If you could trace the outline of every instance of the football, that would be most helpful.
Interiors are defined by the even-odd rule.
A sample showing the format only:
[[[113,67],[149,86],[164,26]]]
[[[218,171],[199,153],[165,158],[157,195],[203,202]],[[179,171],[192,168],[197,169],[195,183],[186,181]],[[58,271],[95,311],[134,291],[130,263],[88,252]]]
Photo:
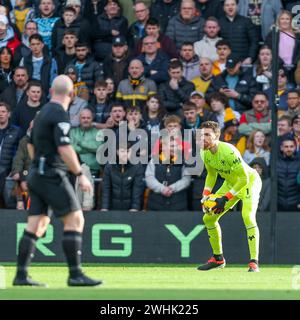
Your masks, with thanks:
[[[203,206],[210,211],[211,211],[212,208],[216,205],[216,201],[214,201],[218,198],[220,198],[223,196],[221,195],[215,194],[211,194],[208,199],[204,201]]]

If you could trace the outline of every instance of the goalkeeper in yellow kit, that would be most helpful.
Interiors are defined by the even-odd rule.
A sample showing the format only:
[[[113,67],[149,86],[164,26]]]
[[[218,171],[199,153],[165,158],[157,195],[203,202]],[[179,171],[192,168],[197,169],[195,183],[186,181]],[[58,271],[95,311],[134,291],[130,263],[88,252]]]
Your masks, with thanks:
[[[203,206],[204,215],[203,220],[208,232],[209,239],[213,252],[213,257],[209,259],[207,263],[198,267],[198,270],[209,270],[215,268],[224,268],[226,263],[223,255],[220,226],[218,220],[240,200],[243,202],[242,212],[242,216],[247,232],[250,255],[249,272],[258,272],[259,236],[259,231],[256,221],[256,214],[262,182],[257,172],[246,164],[238,150],[233,145],[219,141],[220,135],[220,128],[218,122],[208,121],[201,124],[201,140],[203,143],[203,148],[201,151],[201,158],[203,159],[207,172],[203,194],[202,203],[208,199],[216,182],[218,174],[225,180],[222,186],[215,194],[221,196],[215,199],[216,204],[210,211]]]

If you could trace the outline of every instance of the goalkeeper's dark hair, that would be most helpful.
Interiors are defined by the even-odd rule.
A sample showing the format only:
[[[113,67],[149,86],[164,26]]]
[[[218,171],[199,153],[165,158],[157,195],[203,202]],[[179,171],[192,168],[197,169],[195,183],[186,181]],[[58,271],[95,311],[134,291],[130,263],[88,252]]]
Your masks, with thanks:
[[[200,128],[203,129],[212,129],[215,134],[219,136],[220,136],[221,132],[220,126],[218,122],[212,121],[206,121],[202,123]]]

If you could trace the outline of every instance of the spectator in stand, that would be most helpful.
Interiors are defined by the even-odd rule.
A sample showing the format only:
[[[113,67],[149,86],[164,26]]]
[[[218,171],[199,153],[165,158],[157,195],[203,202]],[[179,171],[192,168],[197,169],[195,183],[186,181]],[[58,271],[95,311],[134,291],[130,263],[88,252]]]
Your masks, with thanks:
[[[52,47],[51,39],[53,30],[55,24],[59,19],[59,17],[55,16],[55,5],[53,0],[41,0],[39,6],[39,15],[33,20],[37,23],[38,29],[38,33],[42,36],[44,44],[46,45],[49,50],[50,53],[52,49]]]
[[[9,24],[9,22],[6,16],[2,15],[0,15],[0,48],[5,47],[9,48],[11,51],[13,55],[17,48],[21,43],[17,36],[17,35],[14,30]]]
[[[146,23],[145,27],[146,35],[154,37],[156,40],[156,44],[158,49],[168,55],[169,59],[176,58],[178,58],[178,55],[175,43],[167,36],[162,33],[161,34],[161,29],[158,20],[154,18],[149,18]],[[143,39],[139,39],[137,45],[135,55],[140,55],[143,51]]]
[[[256,26],[257,32],[261,39],[265,40],[265,39],[268,34],[270,30],[272,25],[276,22],[277,17],[282,8],[281,0],[263,0],[259,2],[253,3],[248,0],[238,0],[238,11],[241,16],[248,17],[252,20],[252,23]]]
[[[243,64],[248,65],[253,63],[256,59],[258,49],[258,45],[259,39],[255,26],[252,22],[250,18],[244,17],[238,14],[237,7],[237,0],[224,0],[224,6],[225,16],[219,20],[220,28],[220,36],[225,40],[229,41],[231,48],[232,52]]]
[[[144,182],[144,166],[141,164],[137,164],[133,165],[130,160],[132,151],[131,143],[119,144],[117,148],[117,164],[111,164],[109,163],[105,166],[103,178],[102,201],[102,207],[101,211],[116,210],[128,210],[132,212],[136,212],[142,210],[143,204],[143,197],[145,185]]]
[[[168,70],[169,60],[168,56],[159,50],[156,45],[156,39],[151,36],[147,36],[143,38],[143,53],[136,58],[141,60],[143,64],[144,68],[144,76],[154,81],[158,85],[163,82],[167,81],[169,77],[168,74]]]
[[[104,78],[111,77],[117,87],[119,85],[120,81],[128,77],[128,69],[129,63],[132,58],[128,49],[126,38],[122,36],[118,36],[113,38],[112,43],[112,50],[111,54],[107,55],[103,63]]]
[[[169,37],[174,41],[178,50],[181,48],[183,43],[187,41],[193,43],[197,41],[201,40],[204,34],[203,32],[204,24],[205,20],[197,14],[194,0],[182,0],[180,9],[180,13],[170,19],[167,27],[166,34]]]
[[[240,121],[239,132],[244,135],[249,136],[254,130],[258,130],[262,131],[266,135],[271,134],[271,110],[269,109],[269,105],[268,98],[265,93],[261,92],[257,92],[252,101],[252,109],[247,111],[242,114]]]
[[[40,82],[36,80],[30,80],[26,91],[27,97],[27,101],[23,103],[18,105],[13,112],[11,119],[11,123],[20,128],[20,137],[25,136],[31,122],[39,111],[43,105],[44,100],[43,97],[43,92],[42,87]]]
[[[299,173],[300,169],[300,159],[297,153],[296,148],[297,150],[296,142],[291,138],[287,138],[282,141],[280,150],[281,150],[279,157],[277,161],[278,187],[278,209],[284,211],[292,211],[299,210],[300,197],[299,186],[297,183],[297,177]]]
[[[257,90],[256,83],[254,79],[250,70],[243,72],[241,69],[241,61],[233,56],[232,55],[228,57],[226,64],[226,69],[220,74],[212,79],[211,83],[207,91],[207,94],[210,94],[211,92],[218,91],[226,96],[229,100],[229,104],[232,109],[241,113],[250,108],[253,95],[255,94]]]
[[[81,164],[82,169],[91,182],[93,183],[92,175],[98,177],[100,172],[100,165],[96,159],[96,152],[103,142],[102,139],[98,139],[99,135],[99,131],[93,127],[93,116],[91,110],[87,109],[81,109],[79,117],[79,126],[70,130],[70,134],[71,144],[79,157]],[[94,205],[94,192],[83,192],[78,190],[80,189],[76,184],[76,189],[83,210],[85,211],[93,209]]]
[[[292,130],[292,120],[289,116],[283,115],[278,119],[277,126],[277,134],[279,138],[279,139],[287,134],[291,134]]]
[[[75,65],[69,64],[65,69],[64,74],[66,75],[73,81],[74,91],[75,96],[77,96],[83,99],[84,100],[89,101],[89,95],[90,97],[89,90],[89,89],[84,81],[77,81],[78,79],[78,74]]]
[[[263,212],[269,210],[271,190],[271,180],[269,176],[269,171],[266,162],[263,158],[256,158],[252,160],[252,161],[249,165],[258,172],[262,180],[262,188],[260,192],[260,198],[258,207],[258,211]]]
[[[32,51],[30,55],[24,58],[20,62],[20,66],[24,66],[28,71],[29,78],[32,79],[41,81],[42,86],[44,94],[48,96],[50,86],[51,86],[52,82],[57,75],[57,64],[55,59],[46,54],[44,50],[43,51],[44,46],[43,37],[39,34],[33,34],[29,40],[31,51]]]
[[[229,143],[233,145],[238,149],[241,154],[242,155],[243,155],[246,149],[246,145],[247,141],[246,137],[242,135],[238,132],[239,123],[237,119],[233,117],[233,119],[225,121],[224,126],[221,132],[220,140]]]
[[[264,45],[259,50],[258,58],[256,62],[253,66],[253,76],[255,79],[259,89],[260,91],[266,90],[271,86],[272,74],[272,52],[271,50],[268,46]]]
[[[160,135],[160,131],[163,127],[163,119],[166,113],[165,109],[163,105],[159,96],[160,95],[154,94],[156,95],[149,96],[149,97],[146,103],[145,111],[143,115],[143,119],[145,124],[145,129],[147,130],[149,143],[148,145],[150,149],[148,150],[152,150],[155,142],[158,139]]]
[[[80,82],[82,81],[85,82],[91,93],[94,87],[94,83],[98,80],[103,79],[103,72],[98,62],[95,61],[93,57],[89,54],[90,52],[88,45],[85,43],[76,43],[75,48],[76,59],[72,60],[70,64],[75,65],[77,71],[78,77],[77,81]]]
[[[159,94],[161,98],[164,103],[164,105],[168,114],[174,114],[182,117],[182,107],[183,103],[189,100],[190,94],[196,89],[193,83],[186,80],[183,76],[183,67],[180,61],[174,60],[170,62],[168,70],[169,74],[170,80],[166,82],[161,84],[159,88]]]
[[[300,116],[298,115],[292,119],[292,131],[286,134],[281,137],[280,141],[282,141],[286,138],[292,139],[295,141],[296,145],[296,150],[299,156],[300,156]]]
[[[12,83],[13,63],[13,58],[12,53],[10,49],[6,47],[2,47],[1,49],[0,47],[0,94]]]
[[[194,91],[190,94],[190,98],[189,101],[195,104],[197,109],[197,113],[201,118],[201,122],[209,121],[213,121],[217,122],[217,118],[215,114],[212,112],[210,110],[206,102],[205,97],[203,93],[199,91]]]
[[[97,16],[93,30],[94,30],[93,35],[93,47],[95,54],[95,58],[99,61],[103,61],[107,55],[111,54],[113,38],[122,36],[125,37],[127,36],[128,23],[127,19],[123,16],[120,4],[118,0],[108,0],[103,13]]]
[[[109,77],[105,77],[105,81],[107,85],[108,98],[110,101],[114,101],[115,100],[116,90],[116,86],[113,78],[108,76]],[[127,71],[128,73],[128,68]]]
[[[214,17],[218,19],[225,15],[224,14],[222,6],[222,1],[218,0],[195,0],[196,4],[196,7],[199,11],[201,15],[202,16],[206,19],[208,19],[210,17]]]
[[[299,40],[300,38],[297,32],[293,29],[292,22],[292,18],[293,20],[292,14],[288,11],[282,10],[278,16],[277,21],[280,33],[279,34],[279,56],[283,61],[286,68],[292,68],[291,64],[292,65],[296,66],[297,62],[299,58],[300,46]],[[272,49],[272,31],[270,31],[265,41],[268,46]]]
[[[125,121],[126,113],[126,109],[123,104],[116,102],[111,105],[109,120],[110,121],[111,121],[110,129],[114,130],[116,133],[119,128],[120,125]]]
[[[116,98],[123,102],[127,107],[132,106],[140,106],[143,111],[145,103],[149,96],[155,94],[157,90],[156,85],[154,81],[145,77],[144,74],[144,68],[142,63],[139,59],[135,59],[130,62],[128,69],[129,75],[128,79],[125,79],[121,81],[117,89]]]
[[[268,166],[269,166],[270,162],[270,150],[271,150],[268,144],[266,135],[261,131],[259,130],[254,130],[250,135],[247,142],[247,148],[244,154],[243,153],[243,158],[247,164],[250,164],[256,157],[260,157],[264,158]]]
[[[58,70],[58,74],[60,74],[64,73],[64,71],[67,65],[71,63],[71,62],[76,56],[75,51],[76,53],[75,46],[78,40],[76,33],[71,30],[66,30],[63,36],[62,43],[62,47],[56,51],[54,56],[57,63]]]
[[[14,65],[18,65],[22,58],[24,58],[30,55],[31,51],[29,44],[29,39],[31,35],[38,33],[38,27],[36,22],[32,20],[30,20],[25,23],[24,29],[24,33],[22,35],[22,43],[16,48],[14,56]]]
[[[279,98],[278,110],[281,111],[287,111],[288,108],[287,103],[287,97],[289,89],[288,86],[288,72],[286,69],[282,68],[278,70],[278,89],[277,94]],[[273,101],[272,96],[272,88],[269,88],[263,92],[267,93],[266,94],[270,103]]]
[[[134,10],[136,21],[131,24],[128,31],[128,40],[129,46],[134,52],[137,45],[138,41],[144,37],[145,35],[146,37],[145,25],[149,18],[149,13],[150,13],[149,9],[146,4],[142,1],[135,1]]]
[[[292,120],[295,116],[300,115],[300,93],[298,90],[294,89],[293,89],[288,92],[287,101],[288,110],[284,112],[285,115],[290,117]]]
[[[225,121],[226,122],[235,119],[240,120],[240,114],[236,111],[233,110],[228,104],[228,98],[223,94],[219,92],[213,92],[213,93],[209,95],[208,100],[212,111],[215,115],[219,124],[221,129],[223,129]]]
[[[199,59],[199,69],[200,73],[199,77],[192,79],[193,84],[194,83],[196,90],[201,92],[205,95],[209,87],[212,80],[212,61],[208,58],[203,58],[205,57]]]
[[[30,20],[34,18],[34,11],[30,4],[28,0],[16,0],[15,3],[14,7],[10,12],[10,14],[11,22],[15,24],[21,34],[23,33],[24,29],[25,22]]]
[[[78,96],[75,95],[73,96],[68,109],[68,114],[70,122],[72,128],[76,128],[76,127],[80,126],[80,114],[83,109],[87,108],[88,104],[88,102]]]
[[[92,112],[93,116],[93,127],[94,127],[99,130],[100,129],[104,129],[112,127],[113,125],[111,120],[107,120],[109,119],[110,111],[110,106],[108,96],[107,85],[105,81],[104,80],[100,80],[95,83],[94,90],[94,94],[88,107]]]
[[[218,56],[217,60],[213,61],[213,66],[212,73],[215,77],[216,76],[222,73],[226,68],[226,63],[228,58],[231,54],[231,50],[230,43],[226,40],[219,40],[216,44],[216,51]]]
[[[91,19],[94,14],[96,16],[101,14],[104,12],[104,8],[107,2],[106,0],[86,0],[85,2],[84,0],[84,5],[83,12],[82,16],[86,19]]]
[[[19,129],[15,126],[11,124],[9,120],[11,111],[9,105],[3,102],[0,102],[0,146],[1,144],[0,153],[0,199],[3,201],[2,197],[6,178],[11,171],[12,164],[13,158],[17,149],[18,144],[20,136],[19,135]]]
[[[31,164],[31,159],[29,155],[28,149],[28,145],[30,142],[30,136],[33,125],[33,121],[32,121],[28,130],[26,134],[19,142],[17,150],[13,160],[11,172],[9,176],[15,181],[15,186],[12,193],[16,196],[16,210],[22,210],[27,209],[28,201],[29,198],[27,182],[27,178]],[[6,202],[6,208],[8,205]]]
[[[217,52],[216,45],[222,38],[221,39],[218,35],[220,30],[220,27],[218,21],[215,17],[209,17],[206,21],[204,27],[204,33],[203,39],[194,43],[194,49],[196,54],[201,58],[201,57],[208,58],[213,61],[218,60],[219,57]]]
[[[193,44],[192,42],[184,42],[181,47],[180,50],[180,56],[179,60],[180,60],[183,66],[183,76],[184,76],[186,80],[190,81],[200,75],[199,68],[199,58],[195,53],[194,49]]]
[[[186,167],[183,163],[178,161],[180,152],[181,152],[175,139],[168,137],[162,138],[162,147],[158,155],[156,157],[159,159],[151,159],[147,167],[145,175],[146,179],[146,184],[150,191],[148,201],[148,210],[158,210],[163,211],[170,210],[174,211],[187,210],[188,205],[187,196],[187,189],[191,182],[191,177],[188,173]]]
[[[66,32],[70,31],[75,34],[75,35],[77,39],[81,39],[82,37],[81,33],[82,31],[80,25],[80,24],[76,19],[76,10],[72,7],[68,7],[64,8],[62,16],[55,24],[53,28],[51,40],[52,53],[54,54],[60,51],[63,47],[63,39]]]
[[[151,4],[150,11],[150,16],[156,18],[158,21],[161,28],[162,33],[164,34],[166,30],[168,23],[170,19],[178,14],[180,9],[180,0],[158,0]]]
[[[27,69],[23,67],[18,67],[14,69],[13,77],[13,81],[2,93],[0,97],[0,101],[2,101],[8,104],[9,104],[11,111],[15,111],[14,110],[18,105],[23,103],[27,98],[26,94],[26,90],[28,85],[28,80],[29,78]]]

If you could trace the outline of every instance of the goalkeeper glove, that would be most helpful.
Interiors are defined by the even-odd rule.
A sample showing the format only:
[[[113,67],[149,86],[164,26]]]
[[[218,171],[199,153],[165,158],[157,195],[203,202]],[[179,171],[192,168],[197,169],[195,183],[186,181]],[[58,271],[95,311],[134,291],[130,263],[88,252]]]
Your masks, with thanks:
[[[220,198],[216,198],[215,201],[217,203],[211,210],[216,214],[220,214],[224,211],[225,207],[226,204],[229,200],[227,196],[224,196]]]
[[[201,200],[202,207],[203,213],[208,214],[210,213],[210,209],[207,208],[203,205],[205,201],[209,199],[210,195],[210,191],[205,189],[204,188],[203,195],[203,196]]]

